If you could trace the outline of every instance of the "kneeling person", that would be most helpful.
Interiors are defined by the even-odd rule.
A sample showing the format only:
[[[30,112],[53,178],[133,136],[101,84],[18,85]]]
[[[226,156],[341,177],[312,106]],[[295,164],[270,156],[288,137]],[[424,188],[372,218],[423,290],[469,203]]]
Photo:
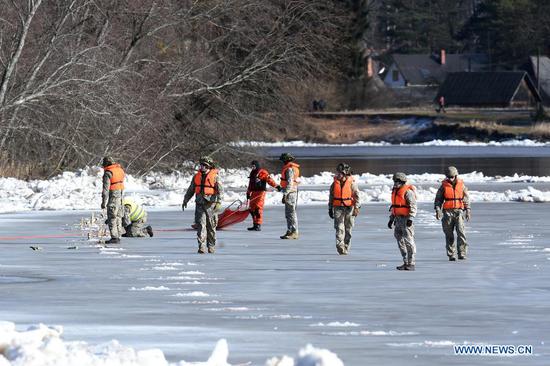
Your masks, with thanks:
[[[147,237],[145,236],[153,237],[153,231],[150,225],[146,226],[147,218],[147,214],[143,207],[135,202],[129,198],[123,198],[124,211],[124,215],[122,221],[124,227],[125,233],[121,236],[126,237]]]
[[[329,209],[328,213],[330,218],[334,219],[334,227],[336,231],[336,248],[339,255],[347,255],[349,251],[355,218],[359,214],[360,203],[359,192],[357,186],[351,173],[351,167],[345,163],[340,163],[337,168],[337,173],[334,178],[334,181],[330,187],[329,205]]]

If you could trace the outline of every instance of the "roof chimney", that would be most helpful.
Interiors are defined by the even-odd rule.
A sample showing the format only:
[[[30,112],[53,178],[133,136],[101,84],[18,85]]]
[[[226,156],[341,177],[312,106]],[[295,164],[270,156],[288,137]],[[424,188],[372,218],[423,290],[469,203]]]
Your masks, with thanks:
[[[368,56],[367,61],[367,76],[368,78],[372,78],[374,75],[373,61],[371,56]]]
[[[445,65],[446,63],[446,51],[443,49],[441,49],[440,52],[440,63],[441,65]]]

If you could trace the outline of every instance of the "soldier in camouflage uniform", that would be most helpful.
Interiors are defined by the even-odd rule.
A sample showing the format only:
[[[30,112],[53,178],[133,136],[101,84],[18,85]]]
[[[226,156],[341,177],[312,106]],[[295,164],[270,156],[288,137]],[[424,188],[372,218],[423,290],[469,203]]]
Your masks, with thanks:
[[[413,219],[416,215],[417,210],[415,190],[414,186],[407,184],[407,178],[405,174],[398,172],[393,175],[394,186],[392,192],[392,204],[390,208],[391,214],[388,224],[388,228],[391,229],[394,227],[394,236],[397,241],[399,249],[403,259],[403,265],[396,267],[399,270],[404,270],[415,271],[415,266],[416,248],[414,240],[414,230]]]
[[[101,209],[107,209],[107,221],[106,221],[112,238],[105,243],[112,244],[116,244],[120,243],[120,239],[123,232],[122,225],[123,208],[122,201],[124,186],[124,179],[125,175],[124,171],[120,165],[116,163],[112,157],[106,156],[103,160],[102,165],[104,170],[102,190],[102,200]]]
[[[334,181],[330,187],[329,204],[329,208],[328,213],[330,218],[334,220],[334,227],[336,231],[336,248],[339,255],[347,255],[350,248],[352,234],[355,218],[359,213],[360,205],[359,191],[356,183],[352,175],[351,168],[348,164],[340,163],[337,167],[337,173],[334,178]]]
[[[216,244],[216,229],[218,221],[218,215],[221,205],[223,194],[223,188],[219,178],[218,171],[215,167],[214,161],[209,157],[202,157],[199,162],[200,166],[189,186],[185,195],[182,207],[184,211],[188,202],[195,194],[195,223],[197,227],[198,253],[201,254],[206,253],[206,249],[210,253],[214,253]]]
[[[124,227],[125,233],[121,236],[126,237],[153,237],[153,231],[150,225],[146,226],[147,220],[147,213],[142,206],[138,204],[130,198],[123,198],[124,211],[124,215],[122,221]]]
[[[298,222],[296,210],[298,198],[298,181],[300,174],[299,165],[294,162],[295,157],[288,153],[282,153],[279,159],[284,165],[282,169],[280,185],[283,195],[282,202],[285,206],[285,216],[287,223],[287,232],[279,237],[282,239],[299,239],[298,226]]]
[[[436,219],[442,221],[442,226],[446,239],[446,250],[449,261],[456,261],[456,254],[458,245],[458,259],[465,260],[467,256],[468,249],[468,245],[466,240],[464,219],[469,222],[471,215],[470,201],[467,188],[462,180],[458,178],[458,172],[455,166],[450,166],[445,169],[445,174],[446,178],[437,192],[434,204],[436,215]],[[457,245],[455,243],[454,233],[455,229],[457,236]]]

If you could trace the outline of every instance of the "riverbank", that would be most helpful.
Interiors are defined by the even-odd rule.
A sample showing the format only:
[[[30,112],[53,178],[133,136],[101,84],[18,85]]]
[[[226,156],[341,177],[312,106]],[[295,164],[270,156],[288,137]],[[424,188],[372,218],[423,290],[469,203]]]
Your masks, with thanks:
[[[301,129],[296,138],[300,140],[323,143],[334,143],[347,144],[362,141],[385,141],[393,143],[409,143],[422,142],[438,139],[454,139],[468,141],[499,141],[511,139],[524,139],[543,140],[550,139],[550,122],[533,122],[532,111],[526,110],[491,109],[450,109],[445,113],[438,113],[431,109],[419,109],[393,109],[335,112],[320,112],[310,113],[304,116],[304,124],[308,128]]]

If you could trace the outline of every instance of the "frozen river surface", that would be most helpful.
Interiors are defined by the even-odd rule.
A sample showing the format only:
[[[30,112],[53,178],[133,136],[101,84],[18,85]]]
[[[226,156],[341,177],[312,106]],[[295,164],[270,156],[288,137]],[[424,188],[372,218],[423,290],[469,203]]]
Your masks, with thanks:
[[[349,257],[337,257],[334,245],[334,232],[324,206],[299,207],[301,238],[297,241],[284,241],[277,238],[283,231],[283,210],[279,207],[267,207],[265,231],[249,233],[243,224],[219,233],[219,246],[216,255],[197,255],[193,231],[158,231],[153,239],[127,239],[116,249],[99,249],[77,235],[58,238],[11,239],[7,236],[60,234],[88,212],[15,214],[0,216],[1,241],[0,272],[0,319],[14,322],[21,326],[39,323],[64,325],[66,341],[81,340],[94,344],[117,339],[123,344],[140,349],[161,348],[169,360],[205,361],[219,338],[227,338],[230,351],[229,363],[263,365],[268,357],[287,354],[292,356],[307,343],[333,351],[348,365],[550,365],[550,242],[547,237],[550,206],[545,204],[511,203],[480,203],[475,206],[473,221],[469,227],[470,257],[466,262],[447,262],[440,225],[433,219],[430,205],[422,205],[417,222],[417,271],[411,272],[395,271],[401,260],[391,231],[386,228],[387,205],[369,204],[358,220]],[[465,343],[532,345],[535,355],[508,357],[455,356],[452,345]],[[192,212],[152,211],[148,217],[156,229],[180,229],[192,221]],[[40,251],[30,250],[30,244],[42,247]]]

